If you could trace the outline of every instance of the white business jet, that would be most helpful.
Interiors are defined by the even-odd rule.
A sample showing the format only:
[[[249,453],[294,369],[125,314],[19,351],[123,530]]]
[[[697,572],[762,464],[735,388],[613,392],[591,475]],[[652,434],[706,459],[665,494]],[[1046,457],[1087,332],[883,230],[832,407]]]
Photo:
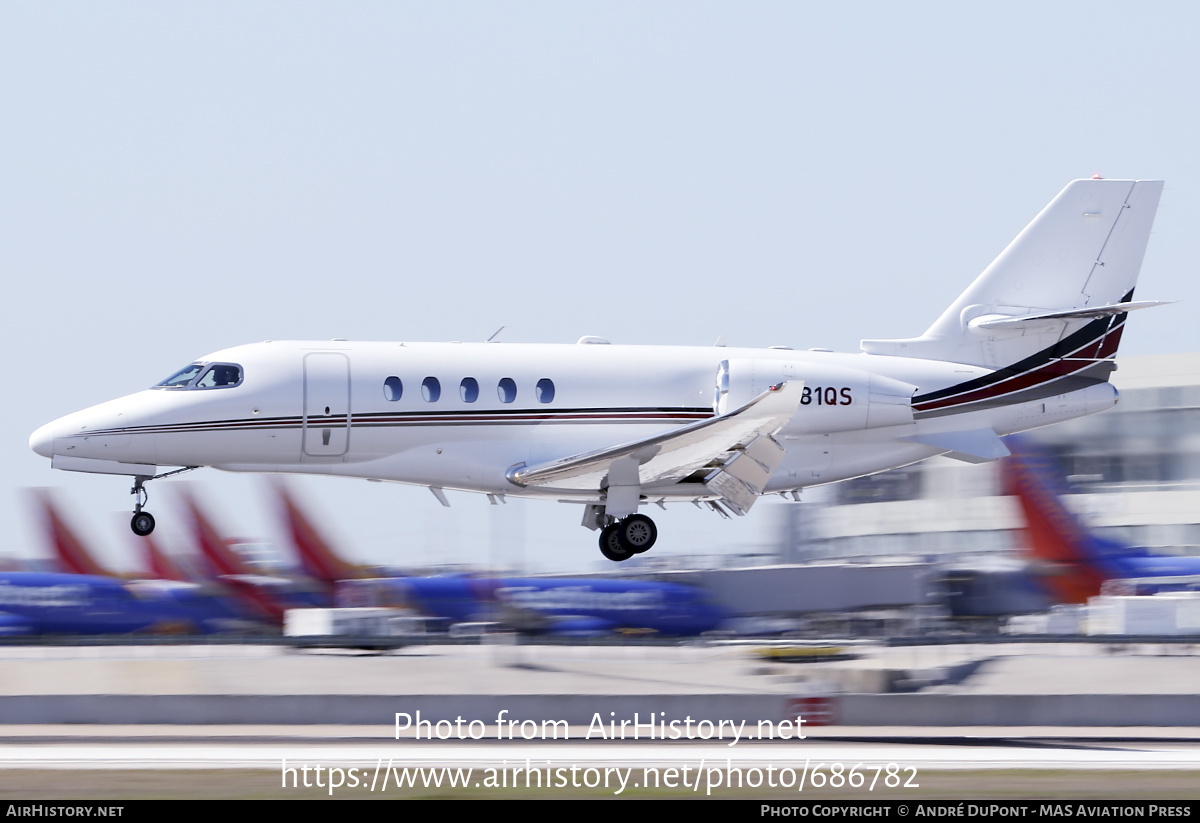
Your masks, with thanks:
[[[1008,455],[1000,436],[1102,411],[1116,404],[1118,394],[1108,381],[1127,312],[1159,303],[1131,301],[1163,182],[1090,179],[1071,182],[919,338],[862,341],[860,354],[764,349],[620,346],[587,336],[574,345],[272,341],[230,348],[206,356],[144,391],[62,417],[33,432],[30,447],[59,469],[133,476],[137,502],[131,524],[136,534],[149,534],[155,521],[145,509],[145,481],[204,466],[239,472],[289,472],[346,476],[427,486],[446,506],[445,488],[487,494],[494,504],[508,494],[582,504],[584,526],[599,531],[601,553],[615,561],[650,549],[658,532],[641,507],[683,501],[743,516],[764,493],[796,494],[804,487],[875,473],[941,454],[975,463]]]

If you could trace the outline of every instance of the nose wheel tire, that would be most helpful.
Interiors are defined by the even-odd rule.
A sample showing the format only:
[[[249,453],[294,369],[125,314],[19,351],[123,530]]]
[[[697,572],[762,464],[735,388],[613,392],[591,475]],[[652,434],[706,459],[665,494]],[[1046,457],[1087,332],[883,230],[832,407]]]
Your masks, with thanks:
[[[633,554],[639,554],[649,550],[657,540],[657,530],[655,525],[649,517],[639,514],[632,514],[620,521],[617,525],[617,537],[621,547]]]
[[[599,539],[600,550],[607,559],[617,562],[629,559],[635,553],[626,549],[621,545],[618,534],[620,524],[614,523],[602,529]]]
[[[147,536],[152,533],[155,527],[155,519],[149,512],[136,512],[131,519],[131,528],[134,533],[139,536]]]

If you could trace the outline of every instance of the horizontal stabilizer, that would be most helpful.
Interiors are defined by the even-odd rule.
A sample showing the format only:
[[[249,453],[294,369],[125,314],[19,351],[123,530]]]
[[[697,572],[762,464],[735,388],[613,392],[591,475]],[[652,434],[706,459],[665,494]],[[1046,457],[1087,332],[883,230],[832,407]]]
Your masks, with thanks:
[[[1047,312],[1042,312],[1019,316],[987,315],[976,318],[970,322],[971,328],[990,330],[1019,330],[1026,326],[1046,321],[1061,320],[1095,319],[1123,314],[1135,310],[1169,304],[1173,301],[1140,301],[1138,302],[1124,302],[1111,305]]]
[[[899,439],[946,450],[945,456],[970,463],[981,463],[993,461],[1008,456],[1011,452],[993,430],[989,429],[934,433],[903,437]]]
[[[775,386],[735,411],[640,440],[535,466],[518,465],[509,471],[508,479],[516,485],[552,488],[601,491],[606,485],[639,486],[677,482],[709,465],[735,477],[746,475],[754,484],[759,473],[750,471],[753,461],[764,465],[774,458],[757,459],[762,455],[771,455],[774,451],[766,443],[746,451],[748,462],[734,473],[733,464],[742,460],[742,451],[764,435],[770,435],[782,428],[796,412],[802,396],[803,381],[792,381]],[[622,476],[610,478],[610,470]]]

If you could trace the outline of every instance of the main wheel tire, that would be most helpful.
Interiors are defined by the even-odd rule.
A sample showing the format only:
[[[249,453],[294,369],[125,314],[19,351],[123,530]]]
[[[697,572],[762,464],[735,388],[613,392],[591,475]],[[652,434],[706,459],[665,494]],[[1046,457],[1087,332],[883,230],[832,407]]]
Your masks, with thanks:
[[[657,530],[655,525],[649,517],[639,514],[633,514],[625,518],[618,523],[617,537],[622,547],[633,554],[639,554],[649,550],[657,540]]]
[[[147,536],[152,533],[155,527],[155,519],[149,512],[139,512],[134,514],[131,520],[131,528],[134,533],[139,536]]]
[[[602,529],[599,539],[600,550],[607,559],[617,562],[627,560],[635,553],[624,548],[619,539],[619,524],[612,524]]]

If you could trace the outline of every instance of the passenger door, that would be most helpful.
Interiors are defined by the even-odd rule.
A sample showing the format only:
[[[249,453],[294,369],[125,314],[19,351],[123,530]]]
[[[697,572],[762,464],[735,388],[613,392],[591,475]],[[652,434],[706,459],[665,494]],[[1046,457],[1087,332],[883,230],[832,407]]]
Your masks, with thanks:
[[[326,457],[345,455],[348,449],[350,425],[350,366],[348,357],[340,352],[313,352],[304,355],[304,392],[303,455]]]

